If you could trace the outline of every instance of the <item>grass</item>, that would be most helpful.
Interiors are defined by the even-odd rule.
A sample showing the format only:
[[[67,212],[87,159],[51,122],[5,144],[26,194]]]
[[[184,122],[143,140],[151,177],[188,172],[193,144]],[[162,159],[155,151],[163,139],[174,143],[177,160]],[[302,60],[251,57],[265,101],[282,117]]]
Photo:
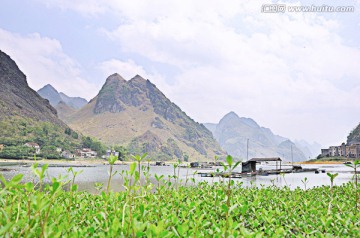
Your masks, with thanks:
[[[43,184],[42,180],[46,173],[46,168],[33,166],[34,173],[37,177],[37,182],[22,183],[22,174],[14,176],[12,180],[6,182],[2,177],[2,186],[0,192],[0,237],[167,237],[331,237],[357,237],[360,233],[360,216],[357,204],[357,195],[360,191],[353,181],[339,186],[323,186],[305,190],[299,188],[292,190],[287,187],[255,187],[245,188],[230,178],[213,184],[202,182],[194,186],[181,186],[176,175],[166,178],[157,176],[157,184],[150,183],[147,165],[142,165],[141,172],[146,182],[140,183],[140,175],[138,167],[141,162],[130,164],[130,171],[123,171],[120,175],[124,177],[124,191],[114,193],[109,188],[96,194],[77,191],[75,173],[69,173],[70,178],[53,178],[51,184]],[[227,158],[229,172],[236,166]],[[102,186],[98,185],[100,191]]]
[[[348,161],[352,161],[353,159],[354,158],[349,158],[340,156],[336,156],[334,157],[323,157],[318,159],[314,159],[302,162],[301,163],[301,164],[312,163],[342,163]]]

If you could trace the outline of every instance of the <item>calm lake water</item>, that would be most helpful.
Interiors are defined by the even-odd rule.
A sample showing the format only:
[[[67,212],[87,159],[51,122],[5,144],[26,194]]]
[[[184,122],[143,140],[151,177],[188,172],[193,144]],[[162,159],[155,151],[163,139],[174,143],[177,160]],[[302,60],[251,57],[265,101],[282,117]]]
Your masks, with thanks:
[[[273,185],[281,187],[286,185],[293,189],[297,187],[304,188],[303,179],[308,178],[307,188],[325,185],[330,185],[330,180],[326,173],[340,173],[335,179],[334,185],[338,185],[350,181],[353,177],[352,169],[342,164],[331,165],[327,165],[302,165],[303,168],[316,168],[327,171],[324,173],[314,174],[314,172],[300,173],[291,173],[283,175],[253,176],[249,177],[243,176],[242,178],[234,179],[237,182],[242,182],[242,186],[268,186]],[[106,186],[108,178],[109,165],[97,165],[93,167],[74,167],[73,171],[82,171],[82,173],[77,176],[75,183],[79,185],[79,190],[96,193],[95,182],[104,183],[104,189]],[[184,168],[180,168],[179,176],[185,184],[186,178],[195,178],[196,182],[203,181],[214,182],[219,181],[219,177],[211,178],[206,178],[194,173],[199,172],[207,172],[214,171],[217,169],[223,169],[220,167],[214,167],[214,169],[208,169],[204,170],[200,169]],[[8,180],[16,174],[20,173],[24,174],[23,181],[34,181],[35,176],[32,172],[30,167],[12,166],[1,167],[9,169],[11,170],[1,172]],[[150,166],[151,182],[156,183],[154,174],[163,175],[167,180],[169,175],[170,176],[174,175],[174,170],[172,166]],[[60,167],[48,167],[47,177],[46,181],[50,181],[51,177],[66,176],[68,173],[69,180],[72,176],[67,172],[68,168]],[[120,174],[116,174],[112,181],[111,188],[115,191],[123,190],[123,180]],[[129,165],[115,165],[113,169],[119,173],[123,170],[129,170]],[[275,166],[263,165],[258,165],[257,169],[261,168],[266,169],[275,169]],[[240,172],[241,168],[234,171]],[[193,184],[190,180],[187,184]],[[291,168],[289,167],[283,166],[283,168]]]

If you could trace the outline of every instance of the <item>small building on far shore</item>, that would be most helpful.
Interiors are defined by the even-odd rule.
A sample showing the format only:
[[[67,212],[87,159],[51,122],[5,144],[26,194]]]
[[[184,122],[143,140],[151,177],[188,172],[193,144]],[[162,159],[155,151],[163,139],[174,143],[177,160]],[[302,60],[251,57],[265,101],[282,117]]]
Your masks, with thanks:
[[[330,153],[329,149],[321,149],[321,156],[326,157],[327,157],[331,154]]]
[[[97,152],[93,151],[89,148],[84,148],[76,150],[76,156],[83,158],[95,158],[97,156]]]
[[[75,155],[70,152],[71,151],[66,150],[62,152],[61,155],[63,158],[68,159],[74,159],[75,157]]]
[[[35,153],[38,154],[40,154],[40,147],[37,143],[33,142],[28,142],[24,144],[24,146],[31,147],[35,149]]]
[[[360,158],[360,143],[353,143],[347,144],[343,143],[339,146],[330,146],[329,148],[325,149],[321,149],[321,156],[324,157],[330,157],[341,156],[355,159]]]

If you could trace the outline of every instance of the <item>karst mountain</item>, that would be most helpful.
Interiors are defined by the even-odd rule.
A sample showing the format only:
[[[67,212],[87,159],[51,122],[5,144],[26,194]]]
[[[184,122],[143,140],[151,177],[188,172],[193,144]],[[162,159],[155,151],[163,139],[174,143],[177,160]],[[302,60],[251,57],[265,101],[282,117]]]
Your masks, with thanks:
[[[105,83],[95,98],[94,98],[85,106],[78,111],[71,115],[67,122],[74,128],[86,134],[94,137],[109,145],[122,145],[129,149],[130,153],[149,153],[151,159],[158,160],[181,159],[188,156],[190,160],[206,160],[213,159],[215,155],[222,156],[225,154],[213,137],[211,132],[203,125],[196,122],[188,116],[176,105],[169,100],[154,84],[138,75],[127,81],[116,73],[107,78]]]

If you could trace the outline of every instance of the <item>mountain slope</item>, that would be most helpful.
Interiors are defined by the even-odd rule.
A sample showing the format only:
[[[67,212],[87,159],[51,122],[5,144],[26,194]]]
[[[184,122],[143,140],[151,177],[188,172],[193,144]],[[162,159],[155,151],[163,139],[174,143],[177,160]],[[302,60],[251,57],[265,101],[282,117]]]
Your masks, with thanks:
[[[60,119],[66,123],[68,121],[72,114],[76,112],[77,111],[73,108],[69,106],[65,102],[61,101],[55,106],[56,111],[57,109],[58,116]]]
[[[307,159],[308,158],[315,158],[319,153],[323,147],[323,146],[318,143],[315,142],[311,143],[306,142],[308,141],[300,140],[295,140],[294,142],[297,148],[298,148],[303,152]]]
[[[5,119],[13,116],[28,117],[36,120],[50,122],[62,126],[66,126],[57,117],[57,111],[50,105],[48,101],[39,96],[36,92],[29,87],[27,83],[25,74],[22,73],[14,61],[7,55],[4,52],[0,51],[0,98],[1,96],[0,105],[0,119]]]
[[[74,109],[79,109],[88,103],[84,98],[76,97],[70,97],[65,94],[61,92],[59,93],[52,85],[48,84],[42,88],[37,91],[40,96],[48,100],[53,107],[56,107],[61,101],[63,102]]]
[[[359,125],[352,130],[349,134],[347,138],[347,144],[360,143],[360,122]]]
[[[73,149],[81,143],[80,139],[73,137],[73,131],[57,117],[57,112],[49,103],[49,101],[44,99],[28,86],[25,74],[21,71],[13,60],[4,52],[0,51],[0,132],[0,144],[5,144],[5,150],[13,152],[12,156],[16,156],[20,153],[17,149],[27,142],[37,142],[45,151],[46,147],[49,154],[56,147],[60,147],[64,149]],[[68,131],[67,135],[65,132],[66,128]]]
[[[210,130],[211,130],[216,140],[218,141],[222,148],[230,154],[244,159],[256,157],[280,157],[288,161],[291,161],[291,146],[293,149],[293,157],[294,161],[302,161],[306,159],[304,154],[296,145],[286,138],[273,134],[270,129],[259,126],[253,119],[240,117],[235,112],[230,112],[222,118],[218,124],[209,123],[204,125]]]
[[[70,97],[65,94],[61,92],[59,94],[62,101],[68,105],[69,106],[75,109],[79,109],[86,105],[88,103],[86,99],[79,97]]]
[[[127,146],[131,153],[141,153],[148,152],[153,159],[159,159],[166,160],[175,158],[180,159],[186,154],[193,160],[202,160],[212,158],[216,155],[224,156],[224,153],[212,136],[211,132],[205,128],[202,124],[197,123],[189,117],[177,106],[168,99],[154,84],[138,75],[127,81],[117,74],[113,74],[107,78],[105,83],[97,96],[79,111],[74,113],[69,120],[70,125],[82,132],[93,136],[108,144],[112,145],[117,144]]]

